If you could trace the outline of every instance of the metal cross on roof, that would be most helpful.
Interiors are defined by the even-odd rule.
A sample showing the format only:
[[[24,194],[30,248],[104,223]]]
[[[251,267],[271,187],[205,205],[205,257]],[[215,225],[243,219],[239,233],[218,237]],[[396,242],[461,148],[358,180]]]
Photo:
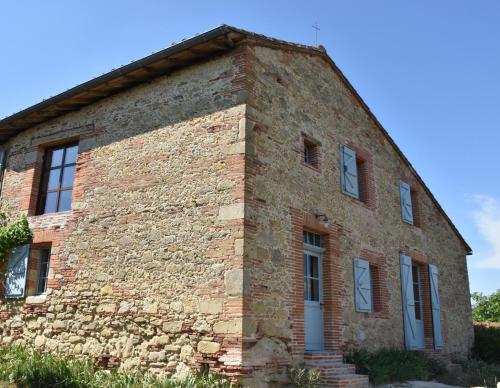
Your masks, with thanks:
[[[315,44],[317,47],[318,43],[318,33],[320,30],[320,29],[317,22],[311,27],[314,29],[315,29]]]

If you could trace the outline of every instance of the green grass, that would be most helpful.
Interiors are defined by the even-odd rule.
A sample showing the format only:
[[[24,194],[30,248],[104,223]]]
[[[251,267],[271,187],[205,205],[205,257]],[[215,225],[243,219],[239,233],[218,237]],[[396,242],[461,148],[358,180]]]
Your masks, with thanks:
[[[289,368],[289,376],[291,383],[293,387],[302,388],[314,388],[318,386],[321,378],[319,369],[297,368]]]
[[[443,362],[436,360],[421,352],[411,352],[402,350],[384,349],[374,352],[369,352],[365,350],[358,350],[351,353],[348,357],[348,361],[356,364],[357,373],[365,374],[369,376],[370,381],[374,384],[382,384],[396,382],[402,382],[410,380],[431,380],[446,372],[446,368]]]
[[[11,383],[20,388],[133,388],[204,388],[208,387],[221,388],[228,388],[232,387],[231,383],[222,377],[212,374],[200,374],[189,377],[183,381],[163,380],[151,374],[138,372],[110,372],[100,369],[90,361],[73,359],[51,354],[40,354],[34,350],[17,347],[5,347],[0,349],[0,382]]]

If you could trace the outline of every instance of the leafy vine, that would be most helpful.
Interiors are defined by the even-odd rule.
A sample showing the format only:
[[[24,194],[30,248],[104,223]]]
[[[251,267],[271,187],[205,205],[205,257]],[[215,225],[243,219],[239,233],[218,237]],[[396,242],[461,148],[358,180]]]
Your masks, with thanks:
[[[4,261],[8,258],[8,255],[15,247],[30,243],[33,238],[33,234],[30,228],[27,220],[24,216],[19,220],[12,223],[7,223],[7,218],[4,212],[0,212],[0,263]]]

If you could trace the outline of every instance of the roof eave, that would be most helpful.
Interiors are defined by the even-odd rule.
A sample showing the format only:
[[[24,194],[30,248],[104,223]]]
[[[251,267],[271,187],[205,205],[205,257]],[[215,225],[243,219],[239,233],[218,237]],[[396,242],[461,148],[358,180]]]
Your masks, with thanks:
[[[226,25],[223,25],[177,44],[88,81],[5,118],[0,121],[0,144],[28,128],[78,109],[133,86],[159,76],[164,75],[178,68],[186,66],[196,61],[210,57],[216,53],[232,49],[236,41],[242,38],[243,34],[239,31]],[[141,74],[132,76],[135,73]]]

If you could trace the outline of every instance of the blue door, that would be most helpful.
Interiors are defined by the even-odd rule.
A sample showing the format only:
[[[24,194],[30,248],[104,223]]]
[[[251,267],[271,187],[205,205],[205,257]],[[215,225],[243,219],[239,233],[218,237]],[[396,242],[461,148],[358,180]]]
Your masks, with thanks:
[[[414,264],[409,256],[401,255],[400,259],[401,265],[401,276],[403,315],[405,344],[408,350],[420,350],[424,349],[424,333],[421,285],[420,272],[420,268]]]
[[[321,248],[314,247],[309,247],[304,249],[304,313],[305,351],[323,351],[323,308],[322,275],[322,260],[320,252]]]

